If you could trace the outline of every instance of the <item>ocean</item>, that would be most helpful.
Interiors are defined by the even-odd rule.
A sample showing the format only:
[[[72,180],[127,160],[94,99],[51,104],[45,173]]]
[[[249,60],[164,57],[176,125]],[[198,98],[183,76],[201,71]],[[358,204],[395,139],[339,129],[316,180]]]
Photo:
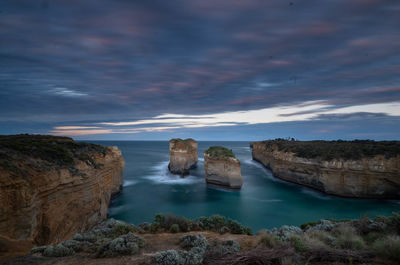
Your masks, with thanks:
[[[135,224],[152,221],[154,216],[159,213],[170,213],[191,218],[220,214],[238,221],[244,225],[251,227],[255,231],[265,228],[279,227],[283,225],[297,225],[326,218],[343,219],[358,218],[367,214],[371,216],[382,215],[389,215],[395,211],[400,211],[400,201],[392,200],[349,199],[330,196],[298,185],[285,182],[273,177],[271,172],[258,163],[252,160],[249,142],[199,142],[199,161],[196,169],[192,170],[190,175],[184,178],[168,173],[169,151],[169,145],[167,141],[90,141],[98,144],[118,147],[122,151],[125,161],[125,170],[123,190],[121,194],[113,200],[109,210],[110,217]],[[230,190],[205,184],[203,153],[207,148],[214,145],[221,145],[233,150],[236,156],[240,160],[243,179],[243,185],[241,190]]]

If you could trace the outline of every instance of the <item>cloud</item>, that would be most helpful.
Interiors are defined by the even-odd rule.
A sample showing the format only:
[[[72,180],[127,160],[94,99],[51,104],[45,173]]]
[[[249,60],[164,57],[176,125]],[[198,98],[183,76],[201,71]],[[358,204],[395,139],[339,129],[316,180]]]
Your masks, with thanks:
[[[66,88],[61,87],[57,87],[49,91],[51,93],[55,95],[66,97],[81,97],[88,96],[88,94],[79,92],[75,90],[73,90]]]
[[[310,101],[292,105],[255,110],[217,113],[204,115],[165,114],[157,116],[151,119],[133,121],[117,122],[104,122],[97,124],[100,126],[107,126],[108,132],[101,133],[126,133],[174,131],[179,129],[203,128],[233,126],[289,122],[320,120],[353,120],[362,119],[379,118],[391,116],[400,116],[400,102],[395,102],[384,104],[376,104],[362,105],[347,107],[341,107],[329,105],[324,101]],[[78,131],[64,130],[59,129],[51,132],[67,136],[70,133],[75,133]],[[81,134],[85,132],[93,133],[91,131],[83,130],[79,130]],[[143,125],[150,125],[153,127],[140,127]],[[126,126],[137,126],[132,129]],[[67,125],[66,128],[71,128]]]
[[[240,1],[223,0],[163,1],[120,1],[104,0],[70,1],[66,0],[48,1],[45,7],[38,1],[24,1],[2,0],[1,5],[0,35],[6,36],[0,43],[0,121],[7,122],[4,128],[11,128],[13,123],[49,123],[52,128],[67,124],[108,128],[113,126],[99,123],[128,123],[127,127],[157,127],[202,128],[237,127],[243,124],[261,124],[251,118],[260,113],[266,123],[315,119],[320,114],[328,115],[328,110],[362,105],[385,104],[400,100],[400,78],[399,71],[400,51],[397,12],[399,5],[396,1],[357,0],[317,1],[295,1],[293,6],[279,0],[263,1],[258,0]],[[315,106],[311,109],[304,108],[284,109],[301,102],[324,102],[324,106]],[[185,115],[182,117],[158,117],[166,113]],[[91,133],[100,128],[80,128]],[[234,113],[240,120],[233,119],[228,113]],[[254,111],[253,116],[246,117],[247,111]],[[158,119],[169,119],[166,124]],[[345,110],[361,112],[370,110]]]

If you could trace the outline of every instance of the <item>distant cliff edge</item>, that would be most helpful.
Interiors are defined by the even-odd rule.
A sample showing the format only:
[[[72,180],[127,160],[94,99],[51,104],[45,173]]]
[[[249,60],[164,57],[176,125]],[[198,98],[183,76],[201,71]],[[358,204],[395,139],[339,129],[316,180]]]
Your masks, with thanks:
[[[365,198],[381,198],[400,199],[400,141],[376,141],[366,140],[344,141],[302,141],[277,139],[250,143],[253,159],[259,162],[271,170],[274,176],[281,179],[313,188],[328,194],[346,197]]]
[[[98,145],[73,141],[71,138],[39,135],[15,135],[11,136],[0,136],[0,255],[8,253],[22,253],[28,250],[34,245],[52,244],[60,242],[72,237],[75,233],[85,231],[106,218],[111,197],[120,191],[123,181],[124,160],[120,150],[115,147],[105,147]]]

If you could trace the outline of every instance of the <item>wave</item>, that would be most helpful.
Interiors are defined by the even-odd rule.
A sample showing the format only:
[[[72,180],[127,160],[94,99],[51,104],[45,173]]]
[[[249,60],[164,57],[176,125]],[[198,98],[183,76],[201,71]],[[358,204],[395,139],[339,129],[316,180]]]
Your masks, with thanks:
[[[124,180],[123,185],[123,187],[130,186],[137,184],[139,181],[135,180]]]
[[[202,178],[191,175],[188,175],[183,178],[181,176],[173,174],[169,172],[168,167],[169,161],[165,161],[167,162],[162,162],[152,167],[152,174],[144,176],[144,178],[152,181],[158,184],[178,184],[185,185],[203,182],[205,180]]]

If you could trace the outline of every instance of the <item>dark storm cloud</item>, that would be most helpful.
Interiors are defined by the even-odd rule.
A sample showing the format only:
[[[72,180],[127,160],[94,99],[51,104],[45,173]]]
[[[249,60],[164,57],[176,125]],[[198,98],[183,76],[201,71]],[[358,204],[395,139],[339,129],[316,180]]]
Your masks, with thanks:
[[[350,0],[305,1],[219,0],[167,1],[55,0],[51,1],[7,0],[0,2],[0,122],[43,122],[56,124],[111,122],[147,119],[166,113],[194,115],[267,108],[323,99],[331,108],[367,104],[400,101],[400,20],[398,16],[400,4],[397,0]]]

